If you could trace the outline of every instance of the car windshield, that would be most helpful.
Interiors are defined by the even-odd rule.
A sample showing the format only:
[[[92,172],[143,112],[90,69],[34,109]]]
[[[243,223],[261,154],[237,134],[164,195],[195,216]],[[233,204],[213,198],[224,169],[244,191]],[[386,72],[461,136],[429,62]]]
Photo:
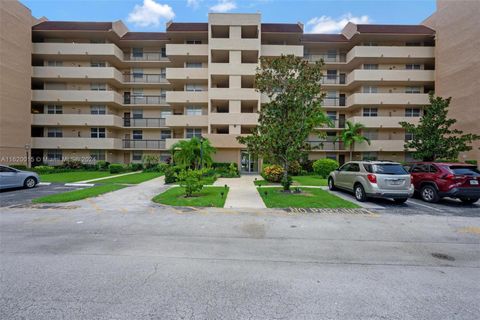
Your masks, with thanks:
[[[408,174],[406,170],[400,165],[398,164],[373,164],[372,163],[370,171],[366,168],[369,172],[380,174],[399,175],[403,175]]]
[[[480,175],[480,171],[476,168],[473,166],[450,166],[449,169],[456,175],[470,175],[475,176]]]

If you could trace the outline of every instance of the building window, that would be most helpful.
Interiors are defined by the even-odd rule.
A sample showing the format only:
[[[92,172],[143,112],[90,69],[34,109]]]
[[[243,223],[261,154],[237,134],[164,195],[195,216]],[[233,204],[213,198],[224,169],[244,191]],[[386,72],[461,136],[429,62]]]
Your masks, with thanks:
[[[107,88],[106,83],[91,83],[91,90],[96,91],[106,91]]]
[[[91,150],[90,152],[90,156],[92,160],[97,161],[105,161],[106,159],[105,150]]]
[[[50,161],[61,161],[62,159],[62,150],[56,149],[49,149],[51,150],[47,150],[47,160]]]
[[[142,160],[143,152],[141,151],[133,151],[132,154],[132,161],[140,161]]]
[[[132,74],[134,79],[142,79],[144,76],[144,72],[142,68],[133,68],[132,70]]]
[[[187,106],[186,111],[186,115],[197,116],[203,115],[202,114],[202,107],[196,106]]]
[[[363,108],[363,116],[366,117],[377,117],[378,115],[378,108]]]
[[[106,67],[106,62],[104,61],[92,61],[91,63],[91,67]]]
[[[409,141],[413,140],[414,136],[413,133],[409,132],[405,132],[405,141]]]
[[[106,138],[106,132],[105,128],[91,128],[91,138]]]
[[[162,47],[161,50],[161,57],[165,58],[166,56],[167,58],[166,51],[166,47]]]
[[[327,80],[336,80],[337,76],[337,70],[327,70]]]
[[[364,64],[364,69],[369,70],[377,70],[379,67],[379,65],[377,64]]]
[[[186,138],[191,138],[196,137],[200,138],[202,134],[202,132],[201,128],[187,128],[186,133]]]
[[[165,97],[166,99],[166,90],[165,89],[161,89],[160,92],[160,97],[164,99]]]
[[[337,161],[337,155],[333,153],[327,153],[326,156],[327,159],[331,159]]]
[[[160,135],[161,140],[170,139],[172,137],[171,130],[161,130],[161,137]]]
[[[172,111],[170,110],[162,110],[160,113],[160,118],[165,118],[171,115],[172,115]]]
[[[47,61],[47,64],[45,65],[50,66],[54,66],[52,67],[59,66],[63,66],[63,62],[61,61]]]
[[[47,137],[54,137],[58,138],[59,137],[63,137],[62,129],[57,127],[52,127],[47,129]]]
[[[371,140],[377,140],[378,138],[378,130],[376,129],[364,129],[362,134],[367,138]]]
[[[171,155],[169,154],[161,154],[160,157],[160,162],[167,162],[171,160]]]
[[[133,130],[132,133],[132,138],[135,140],[142,140],[143,138],[143,131],[141,130]]]
[[[378,88],[375,86],[364,86],[363,89],[363,93],[376,93],[378,92]]]
[[[405,117],[420,117],[421,112],[420,109],[421,108],[406,108],[405,111]]]
[[[412,94],[416,94],[421,93],[421,88],[419,87],[410,87],[410,86],[405,88],[405,93]]]
[[[404,67],[408,70],[419,70],[421,69],[421,65],[419,64],[406,64],[406,67]]]
[[[143,56],[143,48],[132,48],[132,57],[137,58],[142,58]]]
[[[63,114],[63,106],[61,105],[47,105],[47,114]]]
[[[143,119],[143,110],[141,109],[133,109],[132,112],[132,118],[135,119]]]
[[[92,114],[101,115],[105,115],[106,113],[106,106],[104,105],[91,105],[90,108],[90,113]]]
[[[186,40],[186,44],[202,44],[202,41],[200,40]]]
[[[186,84],[185,90],[191,92],[199,92],[203,91],[203,89],[202,85],[198,84]]]
[[[186,68],[202,68],[202,63],[200,62],[186,62],[185,65]]]
[[[336,111],[327,111],[327,116],[331,119],[329,120],[335,121],[337,119],[337,115]]]

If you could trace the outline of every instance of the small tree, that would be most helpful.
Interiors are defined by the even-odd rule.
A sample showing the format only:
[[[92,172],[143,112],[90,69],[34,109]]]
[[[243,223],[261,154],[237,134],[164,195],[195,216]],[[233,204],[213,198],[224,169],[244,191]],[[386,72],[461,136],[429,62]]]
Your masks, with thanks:
[[[284,190],[289,190],[288,177],[288,170],[291,162],[299,160],[309,147],[306,141],[313,128],[332,123],[325,114],[321,105],[323,97],[321,90],[320,82],[322,75],[321,68],[324,62],[318,62],[311,64],[301,58],[291,55],[283,56],[275,58],[260,57],[260,64],[255,77],[256,90],[269,97],[270,102],[262,105],[259,116],[259,124],[251,135],[237,138],[239,142],[246,145],[250,153],[258,155],[282,166],[284,170]]]
[[[415,125],[407,122],[400,122],[400,125],[409,133],[413,135],[412,140],[406,142],[404,146],[407,149],[413,149],[413,158],[425,161],[434,161],[438,159],[457,160],[459,156],[460,152],[470,151],[472,149],[471,144],[474,141],[480,139],[480,136],[475,134],[463,134],[463,131],[451,128],[458,120],[448,118],[448,108],[452,97],[445,99],[441,97],[436,97],[432,94],[429,94],[430,105],[425,106],[424,113],[420,119],[419,125]]]
[[[206,165],[209,166],[213,163],[212,156],[217,150],[209,143],[211,142],[207,139],[201,139],[194,137],[189,140],[182,140],[172,145],[171,150],[173,157],[174,163],[178,165],[182,165],[186,167],[194,169],[198,169]]]
[[[198,170],[193,170],[189,169],[187,170],[183,170],[179,173],[178,178],[180,186],[184,188],[185,190],[185,197],[191,197],[193,193],[199,191],[203,188],[203,184],[201,182],[202,172]]]
[[[353,123],[347,120],[346,124],[347,126],[341,133],[339,139],[343,142],[345,147],[349,149],[350,160],[353,160],[353,151],[355,143],[360,143],[367,142],[370,146],[370,139],[362,135],[361,132],[365,127],[362,123]]]

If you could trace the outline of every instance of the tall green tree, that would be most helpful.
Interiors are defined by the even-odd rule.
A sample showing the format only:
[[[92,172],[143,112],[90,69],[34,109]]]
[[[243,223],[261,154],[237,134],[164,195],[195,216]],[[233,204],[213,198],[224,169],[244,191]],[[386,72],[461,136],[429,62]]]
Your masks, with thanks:
[[[362,135],[361,132],[365,127],[362,123],[355,123],[348,121],[346,123],[346,128],[342,131],[340,136],[337,140],[342,141],[345,147],[349,149],[350,160],[353,160],[353,152],[355,143],[360,143],[367,142],[370,146],[370,139]]]
[[[211,165],[213,161],[212,156],[217,150],[213,147],[208,139],[202,139],[194,137],[189,140],[182,140],[174,144],[171,148],[171,152],[173,156],[173,160],[175,164],[182,165],[189,168],[194,169],[198,169],[202,167]]]
[[[419,125],[415,125],[407,122],[400,122],[400,124],[406,131],[413,135],[412,140],[406,142],[404,146],[407,149],[413,149],[413,158],[425,161],[434,161],[438,159],[451,160],[457,160],[459,156],[460,152],[468,151],[472,149],[471,143],[476,140],[480,140],[480,136],[475,134],[463,134],[462,130],[450,128],[458,121],[455,119],[448,118],[448,109],[451,99],[451,97],[445,99],[441,97],[437,97],[432,94],[429,94],[430,105],[425,106],[423,115],[420,119]]]
[[[262,57],[255,78],[255,89],[269,98],[269,102],[263,105],[259,113],[259,124],[250,136],[238,137],[239,142],[246,145],[249,152],[268,159],[282,166],[284,170],[283,185],[285,190],[289,190],[289,182],[288,170],[291,163],[301,158],[309,147],[306,141],[313,128],[332,123],[325,114],[321,106],[324,95],[321,91],[320,81],[322,76],[321,68],[324,62],[318,62],[311,64],[301,58],[291,55],[271,58]]]

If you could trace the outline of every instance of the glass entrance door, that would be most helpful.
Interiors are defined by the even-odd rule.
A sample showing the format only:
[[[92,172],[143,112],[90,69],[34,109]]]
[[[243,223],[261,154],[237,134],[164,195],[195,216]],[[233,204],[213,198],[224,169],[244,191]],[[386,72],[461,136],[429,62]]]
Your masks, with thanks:
[[[240,167],[241,172],[246,173],[254,173],[258,172],[258,158],[250,154],[246,151],[241,151],[241,169]]]

